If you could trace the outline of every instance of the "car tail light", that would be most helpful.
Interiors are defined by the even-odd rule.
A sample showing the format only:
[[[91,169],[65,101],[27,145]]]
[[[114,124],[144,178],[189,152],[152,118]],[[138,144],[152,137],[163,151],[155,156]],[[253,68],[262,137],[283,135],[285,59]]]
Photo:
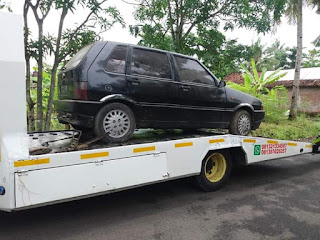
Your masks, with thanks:
[[[74,94],[75,99],[80,100],[86,100],[88,99],[87,88],[87,82],[75,82]]]
[[[264,110],[264,107],[262,103],[261,106],[261,110]]]

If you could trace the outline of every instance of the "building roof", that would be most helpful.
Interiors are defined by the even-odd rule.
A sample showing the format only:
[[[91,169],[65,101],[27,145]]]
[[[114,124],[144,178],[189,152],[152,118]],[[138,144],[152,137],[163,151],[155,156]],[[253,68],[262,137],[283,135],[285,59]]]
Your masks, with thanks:
[[[320,67],[314,67],[312,68],[301,68],[300,76],[300,80],[319,80],[320,78]],[[294,80],[295,69],[288,69],[286,70],[281,70],[279,73],[279,74],[284,73],[288,73],[278,81],[290,81]],[[267,71],[265,75],[265,77],[266,77],[272,74],[275,71]]]
[[[300,86],[303,87],[320,87],[320,67],[315,67],[313,68],[302,68],[300,74]],[[279,74],[282,73],[287,72],[286,76],[283,77],[275,83],[269,85],[270,87],[284,85],[282,86],[288,87],[292,87],[294,78],[295,69],[289,69],[285,70],[281,70]],[[227,75],[224,80],[228,82],[229,81],[240,84],[244,83],[243,82],[243,80],[242,73],[232,73],[228,75]],[[272,74],[275,71],[267,71],[265,75],[266,77]]]

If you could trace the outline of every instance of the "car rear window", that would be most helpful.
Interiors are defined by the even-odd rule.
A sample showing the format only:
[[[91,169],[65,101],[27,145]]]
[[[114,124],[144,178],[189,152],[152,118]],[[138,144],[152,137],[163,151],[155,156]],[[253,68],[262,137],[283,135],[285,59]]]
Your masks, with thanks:
[[[106,71],[108,72],[124,74],[125,72],[125,66],[127,54],[127,46],[116,46],[109,59],[105,68]]]
[[[182,82],[198,83],[207,84],[211,85],[216,83],[213,77],[208,73],[206,69],[201,66],[196,60],[186,58],[175,56],[175,58],[178,68],[180,74],[180,78]]]
[[[79,65],[79,64],[84,57],[89,51],[93,45],[92,43],[91,45],[89,45],[83,48],[71,58],[71,59],[65,66],[66,69],[74,68]]]
[[[134,48],[133,51],[131,65],[131,74],[135,74],[139,75],[155,77],[162,78],[170,79],[172,78],[171,69],[168,57],[166,53],[156,51],[141,49]]]

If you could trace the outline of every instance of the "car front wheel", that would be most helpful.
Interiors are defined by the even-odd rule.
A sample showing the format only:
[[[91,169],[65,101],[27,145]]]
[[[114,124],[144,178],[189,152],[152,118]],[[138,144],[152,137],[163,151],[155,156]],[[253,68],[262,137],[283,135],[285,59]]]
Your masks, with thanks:
[[[135,117],[131,109],[127,105],[120,103],[112,103],[103,107],[96,116],[95,123],[94,131],[97,136],[104,136],[103,139],[105,142],[112,143],[118,143],[127,141],[133,133],[136,127]]]
[[[247,136],[250,132],[252,128],[252,122],[250,114],[245,110],[238,110],[234,115],[232,120],[230,124],[229,132],[232,134],[239,135]]]

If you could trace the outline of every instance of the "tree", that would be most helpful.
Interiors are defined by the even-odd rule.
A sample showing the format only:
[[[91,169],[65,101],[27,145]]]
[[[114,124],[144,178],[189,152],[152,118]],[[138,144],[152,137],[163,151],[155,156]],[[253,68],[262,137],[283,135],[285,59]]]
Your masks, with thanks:
[[[279,68],[271,74],[265,78],[265,74],[267,70],[266,68],[263,68],[261,73],[260,75],[256,67],[255,61],[252,58],[251,63],[251,65],[252,73],[245,65],[241,64],[241,67],[244,72],[242,76],[243,76],[244,80],[244,86],[247,88],[252,88],[256,93],[260,94],[264,94],[269,92],[268,88],[266,86],[277,81],[286,75],[288,73],[283,73],[279,74],[279,73],[282,69],[283,68]]]
[[[130,27],[132,34],[139,35],[144,43],[150,46],[161,46],[167,49],[182,53],[187,53],[188,49],[187,44],[188,40],[192,37],[200,37],[205,29],[204,33],[209,30],[217,30],[223,20],[224,25],[222,26],[225,30],[237,27],[246,27],[250,29],[255,29],[259,32],[265,32],[269,31],[274,23],[279,20],[284,9],[285,0],[275,1],[270,0],[262,1],[223,0],[209,0],[205,1],[187,0],[136,0],[138,8],[134,15],[139,24]]]
[[[303,44],[302,46],[303,34],[302,28],[303,18],[303,7],[304,1],[302,0],[289,0],[288,3],[286,11],[286,15],[289,21],[289,23],[295,23],[297,26],[297,52],[295,66],[295,73],[294,77],[292,95],[291,99],[291,103],[289,117],[290,120],[294,120],[297,118],[298,106],[299,91],[300,77],[300,72],[302,60],[302,50]]]
[[[267,47],[264,53],[265,54],[264,61],[266,62],[265,67],[269,70],[275,70],[281,67],[285,68],[288,67],[287,64],[287,50],[284,45],[285,44],[281,44],[279,40],[276,40],[271,46]]]
[[[302,62],[303,34],[303,5],[310,5],[317,8],[317,13],[320,13],[320,0],[288,0],[287,8],[286,11],[286,15],[289,21],[289,23],[293,23],[297,25],[297,52],[295,66],[295,74],[293,84],[290,112],[289,119],[293,120],[297,118],[298,106],[299,91],[300,77],[300,71]],[[317,42],[314,44],[318,44]]]
[[[296,47],[292,47],[290,48],[286,48],[287,56],[287,61],[285,66],[281,66],[284,67],[286,69],[291,69],[295,68],[295,65],[297,53],[297,49]]]
[[[28,125],[31,132],[35,132],[34,113],[34,108],[35,104],[32,98],[31,97],[31,77],[30,62],[31,56],[29,38],[30,35],[28,21],[28,14],[30,7],[30,6],[27,1],[24,4],[23,14],[24,24],[24,38],[25,54],[26,74],[26,95],[28,107],[28,115],[27,113],[28,119]]]
[[[55,0],[55,8],[61,11],[57,36],[53,38],[53,49],[54,60],[51,75],[51,82],[50,93],[48,102],[46,115],[45,130],[50,130],[51,118],[53,107],[53,101],[55,92],[56,78],[58,68],[60,63],[68,58],[71,54],[76,52],[81,48],[99,39],[98,38],[99,33],[91,30],[89,26],[99,26],[100,32],[109,30],[116,22],[120,22],[123,26],[124,23],[117,9],[113,7],[104,7],[103,4],[108,0],[100,0],[102,1],[94,0]],[[75,29],[69,29],[63,33],[63,27],[65,19],[68,13],[73,12],[79,4],[84,8],[89,9],[89,12],[83,22],[78,25]]]
[[[0,10],[6,9],[7,10],[10,12],[12,12],[12,10],[10,6],[7,2],[2,2],[4,1],[0,0]]]
[[[43,130],[43,119],[42,90],[43,68],[44,47],[44,43],[43,38],[44,38],[43,27],[44,22],[48,15],[51,9],[52,3],[53,5],[53,0],[36,0],[34,4],[31,0],[25,0],[25,9],[26,5],[32,9],[34,17],[38,26],[38,37],[37,42],[35,42],[37,50],[37,55],[36,59],[38,67],[37,84],[37,121],[36,119],[37,127],[38,132]]]
[[[56,80],[59,64],[65,61],[73,54],[86,45],[99,39],[99,33],[106,31],[112,27],[117,22],[124,24],[122,19],[117,9],[113,7],[109,7],[104,5],[108,0],[36,0],[36,2],[29,0],[25,0],[25,39],[26,47],[27,79],[27,98],[29,109],[29,113],[28,117],[31,131],[34,130],[32,125],[33,107],[32,98],[30,97],[30,58],[36,59],[38,67],[37,68],[37,131],[50,130],[51,118],[55,93]],[[53,58],[53,62],[50,75],[51,79],[50,86],[50,90],[46,107],[43,104],[42,87],[44,68],[43,60],[46,55],[51,55]],[[56,35],[44,35],[43,28],[43,24],[53,6],[55,10],[60,12],[58,31]],[[74,13],[81,6],[87,12],[82,22],[78,24],[72,29],[64,29],[64,24],[66,17],[69,13]],[[28,8],[32,10],[38,26],[38,38],[36,41],[30,38],[31,34],[28,28]],[[46,110],[45,126],[43,127],[44,120],[43,115],[43,110]],[[92,30],[98,25],[99,32]]]
[[[320,35],[312,42],[315,47],[320,47]]]
[[[311,0],[311,3],[313,6],[314,7],[318,10],[315,11],[319,14],[320,14],[320,0]]]
[[[313,50],[309,50],[307,54],[303,54],[303,67],[320,67],[320,50],[318,49],[311,49]]]

